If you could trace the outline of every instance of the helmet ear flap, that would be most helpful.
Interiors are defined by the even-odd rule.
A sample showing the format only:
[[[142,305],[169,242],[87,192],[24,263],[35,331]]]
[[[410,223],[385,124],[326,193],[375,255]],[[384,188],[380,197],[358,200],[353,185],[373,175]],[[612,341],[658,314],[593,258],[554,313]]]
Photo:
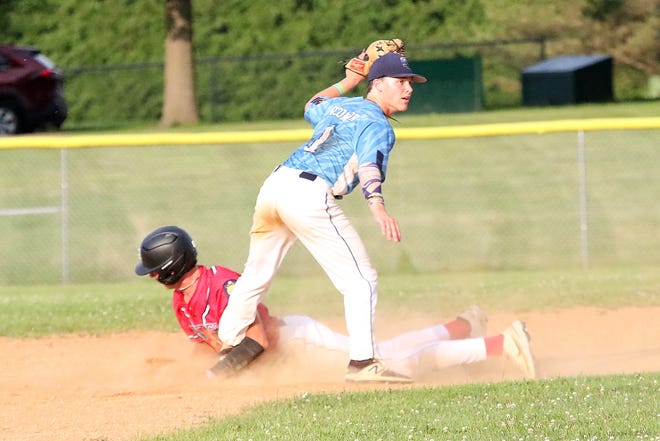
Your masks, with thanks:
[[[167,262],[167,265],[159,270],[157,280],[161,283],[167,285],[174,285],[191,269],[197,264],[196,253],[191,253],[190,250],[186,250],[182,255],[177,256],[175,261]]]
[[[170,260],[162,267],[158,270],[158,274],[157,278],[158,282],[166,285],[170,285],[175,284],[178,280],[176,277],[175,271],[173,269],[173,262]]]

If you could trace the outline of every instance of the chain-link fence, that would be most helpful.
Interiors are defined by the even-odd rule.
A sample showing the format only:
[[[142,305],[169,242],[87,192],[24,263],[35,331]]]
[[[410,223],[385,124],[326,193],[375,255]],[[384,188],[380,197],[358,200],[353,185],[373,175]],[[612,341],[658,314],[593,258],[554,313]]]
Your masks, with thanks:
[[[449,139],[398,140],[384,187],[388,209],[400,222],[404,240],[396,245],[383,240],[359,192],[343,199],[342,204],[363,237],[380,272],[434,272],[483,269],[521,269],[660,264],[660,211],[658,207],[660,150],[660,129],[547,133]],[[0,194],[0,225],[4,243],[0,263],[0,284],[127,281],[133,278],[139,242],[149,231],[162,225],[175,224],[187,229],[197,242],[201,262],[222,264],[241,271],[246,256],[253,204],[262,180],[299,142],[53,149],[0,149],[3,190]],[[321,271],[303,246],[297,245],[284,262],[282,272],[294,275]]]
[[[244,121],[287,119],[302,117],[300,103],[306,102],[310,94],[335,81],[343,75],[343,62],[360,51],[359,47],[340,50],[265,54],[249,54],[244,56],[204,58],[195,60],[196,90],[200,119],[205,122]],[[86,66],[65,68],[66,83],[65,88],[69,111],[66,127],[94,127],[141,122],[157,122],[160,118],[162,107],[163,77],[163,62],[150,62],[119,65]],[[494,108],[516,106],[521,104],[520,69],[545,57],[545,39],[522,39],[459,43],[435,44],[410,46],[407,52],[411,61],[447,59],[458,57],[478,57],[482,64],[483,87],[486,106]]]

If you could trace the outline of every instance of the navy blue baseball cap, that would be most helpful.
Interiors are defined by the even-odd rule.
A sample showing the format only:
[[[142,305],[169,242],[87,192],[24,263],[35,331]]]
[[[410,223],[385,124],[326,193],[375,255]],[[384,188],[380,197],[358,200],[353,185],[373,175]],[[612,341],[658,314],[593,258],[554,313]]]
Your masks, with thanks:
[[[410,67],[409,67],[407,58],[404,56],[395,52],[389,52],[377,59],[372,65],[368,74],[368,81],[383,77],[410,78],[411,81],[415,83],[422,83],[427,82],[427,78],[423,76],[413,73]]]

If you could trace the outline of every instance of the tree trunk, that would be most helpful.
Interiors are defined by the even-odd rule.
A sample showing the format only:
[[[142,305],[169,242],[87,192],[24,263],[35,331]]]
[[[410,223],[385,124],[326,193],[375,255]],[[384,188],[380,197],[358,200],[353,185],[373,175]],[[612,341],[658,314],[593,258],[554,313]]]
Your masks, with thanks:
[[[162,116],[160,125],[167,127],[178,124],[193,124],[199,121],[196,102],[192,40],[192,0],[165,0],[166,28],[165,57],[164,98]]]

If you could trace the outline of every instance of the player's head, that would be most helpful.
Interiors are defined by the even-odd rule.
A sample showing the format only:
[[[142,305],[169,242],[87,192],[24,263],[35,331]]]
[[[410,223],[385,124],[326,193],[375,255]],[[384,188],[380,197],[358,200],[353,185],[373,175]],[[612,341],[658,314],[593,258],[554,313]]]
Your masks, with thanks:
[[[368,74],[367,99],[377,104],[381,109],[385,116],[390,117],[396,113],[405,112],[408,108],[413,91],[412,83],[422,83],[428,80],[423,76],[413,73],[405,56],[394,52],[389,52],[376,60],[372,65]]]
[[[191,269],[197,265],[197,251],[193,240],[185,230],[175,226],[164,226],[153,231],[144,238],[139,249],[140,261],[135,267],[135,274],[142,276],[153,273],[157,273],[157,280],[161,283],[167,285],[174,285]]]

